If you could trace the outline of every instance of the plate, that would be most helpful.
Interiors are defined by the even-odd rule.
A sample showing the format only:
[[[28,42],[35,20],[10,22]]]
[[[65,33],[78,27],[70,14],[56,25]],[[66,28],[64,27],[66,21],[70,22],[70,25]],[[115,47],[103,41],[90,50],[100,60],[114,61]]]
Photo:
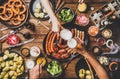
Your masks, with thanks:
[[[49,18],[49,17],[46,11],[42,5],[40,1],[41,0],[31,0],[30,5],[30,11],[32,15],[36,18],[40,20],[48,20]],[[54,10],[54,6],[55,8],[53,0],[50,0],[50,5],[51,5],[53,10]],[[35,14],[35,12],[37,13],[39,14]],[[35,17],[38,16],[40,17]],[[41,4],[38,4],[39,3]]]
[[[23,59],[21,55],[14,51],[10,51],[6,50],[5,52],[1,53],[0,54],[0,61],[1,65],[0,68],[1,66],[0,71],[0,78],[2,76],[6,76],[7,74],[8,78],[14,77],[13,76],[13,74],[12,76],[14,70],[14,74],[18,76],[15,77],[15,79],[17,78],[21,78],[25,70],[24,60]],[[11,77],[10,75],[11,73]]]
[[[19,25],[14,25],[10,23],[10,20],[6,21],[3,21],[1,18],[0,21],[1,23],[5,25],[5,26],[9,28],[14,29],[18,28],[24,25],[27,20],[29,14],[27,5],[26,4],[24,0],[21,0],[24,5],[25,5],[27,10],[26,9],[25,15],[25,19],[22,21],[21,22]],[[7,2],[9,1],[7,0],[0,0],[0,6],[2,6]]]
[[[60,55],[61,57],[59,58],[57,58],[51,54],[50,55],[48,51],[47,50],[52,46],[49,46],[45,45],[49,43],[47,42],[46,42],[48,35],[52,37],[51,35],[53,34],[49,35],[49,33],[52,31],[49,31],[47,35],[45,37],[43,43],[43,48],[48,57],[50,57],[52,59],[56,59],[60,61],[64,61],[62,62],[67,61],[71,58],[72,58],[72,54],[71,54],[67,57],[63,58],[62,57],[61,55],[63,54]],[[89,40],[84,28],[79,26],[80,25],[73,24],[67,25],[69,24],[64,24],[63,27],[70,30],[75,29],[79,30],[77,31],[82,31],[86,34],[84,34],[85,46],[88,47],[89,46],[88,43],[89,45]],[[57,43],[58,44],[59,41],[57,40],[54,41],[54,45],[55,47]],[[56,47],[58,47],[58,51],[55,52],[59,53],[57,52],[62,49],[62,48],[59,48],[59,46]],[[65,45],[67,41],[63,41],[65,40],[61,41],[64,42]],[[77,54],[75,57],[78,56]],[[72,53],[74,52],[70,52]],[[71,25],[72,25],[72,26],[71,27]],[[73,26],[75,27],[72,27]],[[49,38],[49,40],[50,40],[50,39]],[[49,48],[48,49],[48,47],[49,47]],[[68,48],[68,47],[67,46],[67,48]],[[63,49],[64,49],[65,48],[63,48]],[[67,50],[67,49],[66,48],[66,50]],[[65,53],[66,53],[66,52],[65,51]]]
[[[85,61],[84,57],[80,58],[78,61],[75,67],[75,71],[77,76],[78,76],[79,79],[81,78],[79,77],[79,71],[81,69],[89,70],[89,68],[86,61]],[[94,79],[99,79],[95,76],[95,72],[93,71]],[[92,70],[93,70],[93,69]],[[84,78],[83,78],[84,79]]]

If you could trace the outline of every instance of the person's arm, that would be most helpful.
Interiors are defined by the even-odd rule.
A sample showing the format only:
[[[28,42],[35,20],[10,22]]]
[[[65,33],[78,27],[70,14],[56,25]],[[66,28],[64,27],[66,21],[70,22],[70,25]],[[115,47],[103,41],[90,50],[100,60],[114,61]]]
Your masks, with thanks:
[[[109,77],[106,71],[105,70],[97,60],[93,55],[93,54],[87,51],[86,52],[86,48],[85,50],[83,43],[84,45],[84,41],[83,41],[79,38],[74,38],[77,40],[78,44],[77,48],[77,52],[87,59],[87,60],[91,65],[94,69],[96,73],[99,78],[100,79],[109,79]]]
[[[42,5],[43,5],[47,12],[52,22],[52,31],[57,32],[59,31],[60,25],[60,24],[56,16],[55,17],[55,13],[53,11],[51,5],[50,7],[50,3],[49,0],[41,0]]]
[[[83,56],[84,56],[94,69],[99,78],[100,79],[109,79],[109,77],[106,71],[105,70],[97,60],[91,53],[84,50],[85,51],[79,51],[81,50],[77,51]]]

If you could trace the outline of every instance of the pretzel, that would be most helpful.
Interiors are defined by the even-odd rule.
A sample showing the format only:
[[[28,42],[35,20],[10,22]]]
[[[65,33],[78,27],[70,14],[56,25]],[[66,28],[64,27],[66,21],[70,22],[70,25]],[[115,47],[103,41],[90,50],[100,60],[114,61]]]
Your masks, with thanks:
[[[1,6],[0,7],[0,15],[5,13],[5,7]]]
[[[11,9],[6,9],[5,13],[1,15],[1,19],[5,21],[7,21],[11,19],[13,15],[13,13]]]
[[[22,23],[21,22],[21,21],[18,20],[18,18],[13,18],[10,20],[11,24],[12,24],[16,26]]]

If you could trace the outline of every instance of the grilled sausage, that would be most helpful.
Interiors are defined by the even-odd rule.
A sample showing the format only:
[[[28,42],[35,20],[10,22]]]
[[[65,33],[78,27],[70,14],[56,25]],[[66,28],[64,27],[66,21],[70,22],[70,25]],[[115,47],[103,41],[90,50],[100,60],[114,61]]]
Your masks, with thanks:
[[[51,52],[54,52],[54,40],[56,39],[57,33],[53,33],[53,37],[52,35],[51,39],[50,43],[51,41],[50,48],[51,48]]]
[[[55,59],[60,59],[61,57],[62,56],[58,53],[54,53],[56,52],[52,53],[52,57],[57,58]]]
[[[52,33],[52,31],[50,31],[47,36],[46,39],[46,46],[45,44],[46,49],[46,53],[49,55],[50,55],[49,50],[49,46],[48,48],[49,42],[50,41],[48,41],[50,37],[50,36]]]

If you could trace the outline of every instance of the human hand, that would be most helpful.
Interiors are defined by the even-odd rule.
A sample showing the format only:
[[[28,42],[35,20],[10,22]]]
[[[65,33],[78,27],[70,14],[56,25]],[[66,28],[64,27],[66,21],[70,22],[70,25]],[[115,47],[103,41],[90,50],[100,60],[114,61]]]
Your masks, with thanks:
[[[75,38],[77,42],[78,43],[76,48],[78,53],[82,55],[84,55],[86,52],[87,54],[87,52],[84,45],[84,41],[77,37]]]
[[[41,64],[37,64],[36,66],[29,71],[29,79],[39,79],[42,72],[42,65]]]

